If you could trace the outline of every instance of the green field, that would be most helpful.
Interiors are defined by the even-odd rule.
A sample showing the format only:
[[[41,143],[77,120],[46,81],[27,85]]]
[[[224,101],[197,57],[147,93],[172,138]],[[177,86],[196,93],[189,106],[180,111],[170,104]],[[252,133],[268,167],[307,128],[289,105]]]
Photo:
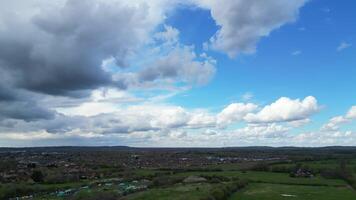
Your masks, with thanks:
[[[356,192],[351,189],[347,187],[332,187],[322,186],[286,185],[277,184],[259,183],[251,183],[247,188],[237,192],[228,199],[231,200],[285,200],[289,199],[294,200],[356,200]]]
[[[193,172],[179,173],[174,176],[183,176],[185,177],[191,175],[198,175],[211,176],[215,175],[228,177],[229,178],[233,177],[237,177],[241,179],[246,179],[252,182],[259,182],[274,183],[287,184],[308,185],[331,186],[342,186],[346,185],[345,181],[338,179],[326,179],[319,176],[312,178],[293,178],[289,176],[289,174],[284,173],[262,172],[249,171],[244,173],[239,171],[223,171],[219,172]]]
[[[250,184],[244,189],[237,192],[231,196],[230,200],[261,200],[265,199],[272,200],[283,200],[287,199],[304,200],[352,200],[356,199],[356,192],[347,185],[343,180],[335,179],[326,179],[319,176],[312,178],[293,178],[289,177],[289,174],[283,173],[261,172],[250,171],[246,172],[236,171],[218,171],[216,172],[190,172],[178,173],[170,176],[179,177],[186,177],[191,175],[204,176],[222,176],[231,178],[236,177],[243,179],[249,180]],[[150,189],[150,190],[128,196],[126,199],[130,200],[157,199],[174,199],[194,200],[207,197],[207,193],[213,187],[207,183],[203,184],[198,184],[186,185],[178,184],[170,187]]]
[[[161,178],[178,178],[182,179],[192,175],[208,177],[225,177],[224,182],[229,182],[232,178],[242,180],[246,180],[250,183],[247,187],[235,193],[231,196],[230,200],[238,199],[243,200],[261,200],[265,199],[272,200],[288,199],[303,200],[356,200],[356,192],[348,186],[346,182],[340,179],[326,179],[320,176],[312,178],[291,178],[288,173],[261,172],[255,171],[238,171],[234,170],[216,171],[199,171],[174,173],[171,171],[164,171],[147,169],[131,170],[130,173],[141,176],[152,176],[159,173]],[[178,183],[173,185],[157,186],[148,190],[128,195],[123,199],[128,200],[141,200],[145,199],[150,200],[176,200],[180,199],[187,200],[196,200],[209,198],[209,193],[214,187],[214,183],[186,184]],[[54,191],[59,189],[72,188],[77,188],[81,186],[91,184],[87,181],[62,184],[22,184],[20,188],[12,188],[10,184],[0,186],[0,194],[4,194],[6,190],[14,190],[11,193],[15,194],[18,190],[49,191]],[[47,199],[46,195],[41,197],[36,199]],[[94,187],[93,192],[101,190]],[[115,188],[111,191],[115,192]],[[323,163],[317,163],[321,165]]]
[[[181,184],[177,184],[175,185],[167,188],[151,189],[147,191],[142,192],[130,195],[124,198],[126,200],[181,200],[199,200],[203,198],[203,197],[207,197],[208,191],[212,189],[215,185],[207,184],[193,184],[185,185]]]

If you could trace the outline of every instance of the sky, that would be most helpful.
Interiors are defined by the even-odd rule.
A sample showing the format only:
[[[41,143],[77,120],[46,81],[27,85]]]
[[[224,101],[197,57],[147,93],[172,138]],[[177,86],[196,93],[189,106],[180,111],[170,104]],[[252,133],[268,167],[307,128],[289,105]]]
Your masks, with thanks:
[[[39,0],[0,0],[0,147],[65,146],[112,146],[121,145],[137,147],[220,147],[243,146],[330,146],[339,145],[356,146],[356,31],[356,2],[352,0],[335,1],[331,0],[154,0],[147,1],[141,0],[57,0],[53,1]]]

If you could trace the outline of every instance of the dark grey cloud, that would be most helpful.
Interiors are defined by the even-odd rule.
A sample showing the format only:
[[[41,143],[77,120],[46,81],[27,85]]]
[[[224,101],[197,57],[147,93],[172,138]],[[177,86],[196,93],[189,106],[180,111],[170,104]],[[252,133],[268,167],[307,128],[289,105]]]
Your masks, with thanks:
[[[55,112],[45,108],[39,106],[35,103],[33,102],[29,102],[13,101],[11,102],[0,102],[0,121],[2,117],[3,118],[20,119],[27,121],[37,120],[42,119],[51,119],[55,116]]]
[[[5,101],[11,101],[16,99],[16,94],[9,88],[5,87],[1,85],[0,86],[0,102]]]
[[[42,119],[51,119],[55,116],[55,111],[50,110],[45,106],[40,106],[37,104],[35,96],[29,94],[22,90],[17,90],[4,86],[0,85],[0,121],[7,119],[21,119],[26,121],[30,121]]]
[[[111,74],[101,68],[102,60],[113,57],[117,65],[123,67],[127,66],[126,60],[142,43],[145,38],[145,34],[149,32],[150,24],[146,21],[147,13],[145,6],[131,7],[117,3],[107,3],[100,1],[82,1],[68,0],[63,7],[55,7],[41,8],[38,13],[25,19],[16,17],[15,10],[12,17],[1,16],[0,23],[3,27],[0,30],[0,68],[5,71],[11,76],[14,86],[38,92],[55,95],[63,95],[76,96],[75,91],[90,89],[110,85],[118,87],[126,87],[121,83],[112,82]]]
[[[144,4],[137,6],[124,5],[124,2],[93,1],[89,0],[78,1],[74,0],[58,1],[57,3],[45,2],[37,3],[29,0],[26,4],[20,1],[8,2],[0,2],[0,116],[0,120],[7,119],[22,119],[28,121],[53,118],[56,113],[49,109],[51,105],[41,105],[37,103],[42,93],[44,98],[49,95],[83,98],[89,95],[92,89],[105,86],[127,89],[127,83],[120,80],[113,80],[111,73],[104,70],[101,65],[103,60],[113,58],[118,67],[127,67],[127,60],[145,40],[150,31],[155,25],[148,16],[148,7]]]

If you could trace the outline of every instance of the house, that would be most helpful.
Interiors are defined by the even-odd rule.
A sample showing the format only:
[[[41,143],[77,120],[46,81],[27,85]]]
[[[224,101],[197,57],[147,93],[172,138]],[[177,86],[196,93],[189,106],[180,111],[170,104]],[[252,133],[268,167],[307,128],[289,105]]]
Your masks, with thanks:
[[[310,178],[314,177],[313,173],[309,170],[300,168],[291,173],[291,177],[297,177]]]
[[[64,191],[60,191],[57,193],[57,197],[63,197],[68,196],[74,193],[74,190],[70,189],[68,189]]]

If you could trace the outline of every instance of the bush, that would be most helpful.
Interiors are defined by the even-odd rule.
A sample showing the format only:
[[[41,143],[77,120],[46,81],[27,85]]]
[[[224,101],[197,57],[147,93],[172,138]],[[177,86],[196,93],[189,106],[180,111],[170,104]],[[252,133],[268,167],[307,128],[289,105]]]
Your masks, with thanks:
[[[153,186],[169,186],[180,182],[183,181],[183,178],[179,177],[159,176],[161,177],[157,177],[153,179]]]
[[[211,192],[210,195],[211,199],[218,200],[222,200],[226,199],[232,194],[238,190],[246,186],[247,184],[247,182],[243,181],[235,181],[233,182],[225,183],[217,185]]]

